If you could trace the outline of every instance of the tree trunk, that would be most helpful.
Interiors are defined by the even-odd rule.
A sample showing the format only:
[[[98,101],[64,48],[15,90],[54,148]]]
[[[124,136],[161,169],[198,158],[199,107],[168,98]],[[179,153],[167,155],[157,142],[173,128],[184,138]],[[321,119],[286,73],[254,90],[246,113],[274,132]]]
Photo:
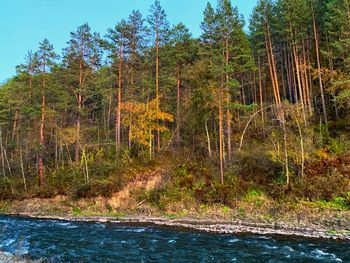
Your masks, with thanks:
[[[29,93],[28,91],[29,95],[28,93],[29,99],[30,99],[32,95],[33,78],[32,73],[33,75],[33,70],[34,69],[30,68],[29,73]]]
[[[316,23],[315,14],[312,6],[313,25],[314,38],[315,42],[316,57],[317,63],[318,77],[320,90],[321,98],[323,113],[324,120],[327,125],[328,118],[327,117],[327,112],[325,100],[323,83],[322,79],[321,68],[320,58],[319,45],[318,34],[316,26]]]
[[[281,62],[281,75],[282,85],[283,95],[283,99],[286,99],[287,97],[287,90],[286,86],[287,86],[285,82],[285,71],[284,73],[285,67],[285,63],[283,54],[284,52],[282,48],[281,49],[281,54],[280,58]]]
[[[116,155],[118,158],[120,154],[121,142],[121,114],[122,94],[122,66],[123,60],[122,56],[123,56],[122,46],[120,46],[119,51],[119,59],[118,78],[118,86],[117,99],[118,103],[116,113],[116,135],[115,133],[116,141]]]
[[[44,141],[45,141],[44,133],[45,127],[45,120],[46,106],[45,87],[45,80],[43,77],[42,86],[42,106],[41,115],[40,134],[40,152],[38,160],[39,162],[39,181],[40,187],[43,187],[45,182],[44,178],[44,174],[43,155],[45,147]]]
[[[306,92],[305,94],[308,107],[309,115],[311,117],[313,113],[313,107],[311,97],[311,93],[310,89],[311,87],[309,84],[309,79],[308,72],[307,67],[308,69],[308,64],[306,56],[305,45],[305,41],[303,38],[303,60],[304,68],[303,66],[304,74],[305,88]]]
[[[159,97],[159,41],[158,36],[157,34],[156,41],[156,90],[157,108],[157,113],[159,113],[160,104]],[[161,147],[160,142],[160,131],[161,130],[157,129],[157,151],[159,152]]]
[[[226,112],[226,116],[227,136],[227,149],[228,161],[231,161],[232,152],[231,139],[231,132],[232,134],[231,127],[231,120],[232,118],[231,113],[229,108],[227,108]],[[227,99],[226,97],[227,103],[230,103],[231,99],[230,91],[229,86],[229,75],[226,71],[226,87]],[[226,48],[225,57],[226,66],[228,69],[229,63],[229,46],[228,39],[226,39],[225,44]]]
[[[176,138],[177,146],[181,145],[180,144],[180,136],[181,136],[180,132],[181,127],[180,122],[180,107],[181,89],[181,73],[180,64],[178,64],[177,67],[177,100],[176,117]]]
[[[4,153],[3,139],[2,134],[2,128],[0,123],[0,149],[1,157],[2,169],[2,173],[4,180],[6,177],[5,160]]]
[[[17,128],[18,120],[18,109],[16,109],[14,118],[13,127],[12,137],[12,141],[15,141],[16,132]]]
[[[260,54],[258,57],[258,66],[259,82],[259,91],[260,103],[261,115],[263,127],[264,127],[265,122],[264,119],[264,112],[263,108],[264,108],[263,98],[262,83],[261,67],[261,63]]]
[[[293,79],[292,77],[293,83],[293,87],[294,99],[295,103],[299,103],[299,98],[298,96],[297,83],[295,69],[295,65],[293,61],[293,54],[291,51],[290,58],[291,68],[291,72]]]
[[[221,184],[225,183],[224,182],[224,162],[223,157],[224,159],[223,152],[223,118],[222,99],[222,88],[221,86],[219,93],[220,93],[219,96],[219,152],[220,170],[220,174]]]
[[[295,68],[299,93],[300,102],[302,107],[302,111],[304,123],[305,125],[307,124],[305,108],[305,100],[303,90],[303,86],[301,82],[300,70],[299,55],[298,57],[297,47],[295,43],[292,43],[292,46],[294,57]],[[293,30],[291,25],[290,24],[291,38],[293,42],[294,40],[294,35]]]
[[[79,163],[80,159],[80,140],[81,120],[82,100],[82,95],[81,93],[83,81],[83,62],[84,61],[80,60],[79,65],[79,90],[77,93],[77,105],[78,109],[76,121],[76,135],[75,150],[74,157],[75,163]]]
[[[109,135],[108,137],[108,132],[110,128],[110,123],[112,111],[112,100],[113,96],[111,94],[109,97],[108,104],[108,108],[107,119],[105,131],[106,135],[106,139],[108,139]]]
[[[283,132],[284,149],[285,167],[286,185],[289,186],[290,182],[289,167],[288,154],[288,150],[287,145],[288,147],[287,139],[286,122],[284,117],[282,121],[281,120]]]
[[[244,105],[248,104],[246,102],[246,97],[245,90],[244,86],[245,86],[242,72],[240,75],[241,83],[240,85],[241,87],[242,100],[242,104]]]
[[[268,32],[268,41],[270,50],[272,66],[274,79],[275,86],[276,100],[277,107],[280,107],[281,101],[280,93],[279,88],[278,77],[276,63],[273,51],[271,36],[269,29]]]
[[[273,53],[273,49],[271,41],[270,31],[269,30],[268,25],[266,25],[265,40],[266,49],[268,57],[268,62],[270,71],[270,75],[273,89],[275,104],[276,104],[277,114],[278,119],[281,121],[283,116],[281,114],[281,101],[278,81],[277,72],[274,55]]]
[[[25,174],[23,161],[22,150],[22,145],[21,143],[19,147],[20,163],[21,171],[24,187],[25,191],[27,191],[27,186]]]
[[[207,117],[205,120],[205,127],[207,139],[207,143],[208,153],[210,159],[212,158],[211,145],[209,130],[208,131]]]

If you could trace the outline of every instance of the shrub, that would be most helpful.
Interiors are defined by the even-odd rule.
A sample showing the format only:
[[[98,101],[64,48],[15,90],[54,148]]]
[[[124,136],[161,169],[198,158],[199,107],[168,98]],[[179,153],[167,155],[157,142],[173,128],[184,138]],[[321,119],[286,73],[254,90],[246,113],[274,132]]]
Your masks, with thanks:
[[[101,196],[106,197],[111,197],[112,194],[120,190],[122,186],[122,180],[116,180],[113,178],[108,178],[104,179],[102,178],[100,179],[96,179],[92,180],[88,183],[82,185],[77,188],[73,194],[73,198],[79,199],[80,198],[88,198]]]
[[[339,196],[344,196],[346,199],[346,193],[350,191],[350,180],[349,157],[345,156],[339,156],[341,157],[335,157],[318,160],[315,160],[306,164],[304,178],[294,181],[291,190],[291,194],[301,199],[305,198],[312,201],[321,200],[326,200],[330,201]]]
[[[80,216],[82,212],[80,208],[78,207],[74,207],[73,206],[72,211],[73,216]]]
[[[236,174],[246,181],[251,181],[262,186],[267,186],[275,180],[276,180],[283,169],[282,165],[276,162],[268,155],[264,152],[257,151],[255,152],[242,153],[234,156],[233,158],[235,161],[234,165],[231,168],[232,173]]]

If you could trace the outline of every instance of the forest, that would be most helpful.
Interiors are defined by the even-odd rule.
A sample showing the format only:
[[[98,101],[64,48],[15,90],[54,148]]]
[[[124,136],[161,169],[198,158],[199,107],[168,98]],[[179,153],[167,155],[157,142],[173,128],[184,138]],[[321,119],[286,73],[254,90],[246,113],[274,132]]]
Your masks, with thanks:
[[[59,53],[47,39],[38,44],[37,50],[28,52],[14,77],[0,85],[0,199],[9,200],[66,195],[74,198],[107,197],[118,191],[138,174],[162,168],[164,181],[160,187],[148,192],[134,193],[138,198],[162,209],[171,203],[207,205],[220,204],[234,208],[240,200],[259,200],[263,202],[294,203],[341,210],[350,210],[350,139],[349,135],[350,77],[350,0],[259,0],[247,24],[237,8],[228,0],[218,0],[215,6],[208,3],[203,13],[201,37],[195,38],[182,22],[171,26],[159,0],[155,1],[145,16],[136,10],[104,32],[93,32],[87,22],[71,32],[65,48]]]

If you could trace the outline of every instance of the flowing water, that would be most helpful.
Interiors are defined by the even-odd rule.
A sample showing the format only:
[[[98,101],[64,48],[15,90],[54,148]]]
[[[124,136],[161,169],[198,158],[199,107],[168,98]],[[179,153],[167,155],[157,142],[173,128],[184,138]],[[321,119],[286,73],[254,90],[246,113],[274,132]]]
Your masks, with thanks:
[[[0,216],[0,250],[22,255],[37,259],[43,258],[50,262],[168,262],[294,262],[350,262],[350,242],[341,241],[308,239],[293,237],[244,235],[211,234],[175,228],[152,226],[131,225],[106,223],[69,222],[54,220],[44,220],[15,217]]]

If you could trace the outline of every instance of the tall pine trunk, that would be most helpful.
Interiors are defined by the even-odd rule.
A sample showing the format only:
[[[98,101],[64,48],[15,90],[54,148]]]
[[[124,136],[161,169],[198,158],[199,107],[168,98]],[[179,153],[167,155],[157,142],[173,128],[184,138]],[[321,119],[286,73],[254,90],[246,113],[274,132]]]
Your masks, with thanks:
[[[83,84],[83,63],[82,58],[79,63],[79,90],[77,93],[77,105],[78,109],[76,121],[76,141],[75,146],[74,159],[76,163],[79,163],[80,159],[80,140],[81,124],[81,120],[82,100],[82,96],[81,92]]]
[[[181,133],[180,116],[180,108],[181,90],[181,68],[179,63],[177,66],[177,99],[176,118],[176,138],[177,146],[181,145],[180,144]]]
[[[226,113],[226,117],[227,137],[227,151],[228,159],[230,162],[232,154],[231,135],[232,131],[231,130],[231,113],[229,108],[227,108]],[[231,99],[229,87],[229,75],[230,74],[226,73],[226,87],[227,99],[226,97],[227,103],[230,103]],[[229,64],[229,55],[230,57],[229,50],[229,46],[228,39],[226,39],[225,44],[226,48],[225,57],[226,68],[228,68]]]
[[[320,58],[319,45],[319,41],[318,34],[316,26],[316,22],[314,10],[312,7],[313,26],[313,29],[315,44],[316,57],[317,63],[318,77],[320,90],[322,106],[323,113],[323,117],[326,124],[327,124],[327,112],[325,100],[323,83],[322,79],[321,68]]]
[[[156,90],[157,108],[157,113],[159,113],[160,104],[159,95],[159,39],[157,34],[156,41]],[[161,130],[157,129],[157,151],[159,152],[161,147],[160,143],[160,131]]]
[[[45,129],[45,121],[46,105],[45,86],[45,80],[43,77],[42,84],[42,105],[41,114],[40,133],[40,153],[38,158],[39,164],[39,179],[40,187],[43,187],[45,182],[44,179],[44,173],[43,156],[45,145],[44,143],[45,139],[44,131]]]
[[[262,82],[261,65],[261,59],[259,54],[258,56],[258,67],[259,83],[259,91],[260,105],[261,115],[263,127],[264,127],[265,122],[264,119],[264,109],[263,111],[264,106],[263,97]]]
[[[117,103],[116,116],[116,130],[115,128],[116,135],[115,133],[116,141],[116,155],[118,158],[120,154],[121,142],[121,114],[122,94],[122,73],[123,57],[122,59],[123,53],[122,46],[120,46],[119,51],[119,58],[118,77],[118,84],[117,99],[118,105]]]
[[[222,91],[222,87],[221,85],[219,92],[219,152],[220,170],[220,176],[221,184],[225,183],[224,182],[224,158],[223,139],[223,111],[222,104],[223,96]]]
[[[14,119],[13,126],[12,130],[13,128],[12,137],[12,141],[15,141],[16,134],[18,122],[18,109],[16,109]]]
[[[299,92],[299,96],[302,109],[302,113],[305,126],[307,123],[306,116],[305,103],[305,99],[302,82],[300,71],[300,65],[298,51],[297,45],[295,39],[295,33],[293,30],[291,23],[290,22],[290,26],[291,38],[292,44],[291,44],[293,52],[295,68],[297,83],[298,88]]]
[[[308,107],[309,115],[311,117],[313,113],[313,108],[311,96],[311,87],[309,84],[309,80],[308,71],[307,69],[309,65],[307,60],[305,46],[305,41],[303,38],[302,42],[303,46],[303,63],[304,67],[303,68],[304,72],[305,84],[305,94]]]

